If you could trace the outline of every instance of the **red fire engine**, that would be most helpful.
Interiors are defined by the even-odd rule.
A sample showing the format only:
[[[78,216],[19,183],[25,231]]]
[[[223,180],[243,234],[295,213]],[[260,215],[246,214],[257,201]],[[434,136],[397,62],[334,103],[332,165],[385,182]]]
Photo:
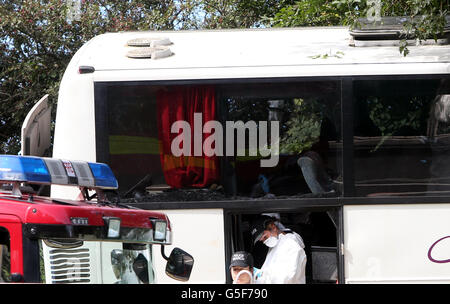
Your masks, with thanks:
[[[194,260],[192,256],[176,247],[168,258],[164,253],[164,246],[172,243],[171,227],[168,217],[163,213],[137,209],[108,200],[108,192],[118,188],[117,180],[107,164],[24,156],[0,155],[0,183],[4,185],[0,193],[0,258],[1,272],[0,281],[9,282],[82,283],[156,283],[155,267],[153,263],[153,244],[160,245],[163,257],[167,260],[166,274],[175,279],[185,281],[189,279]],[[79,200],[63,200],[40,196],[39,189],[52,184],[75,186],[80,189]]]

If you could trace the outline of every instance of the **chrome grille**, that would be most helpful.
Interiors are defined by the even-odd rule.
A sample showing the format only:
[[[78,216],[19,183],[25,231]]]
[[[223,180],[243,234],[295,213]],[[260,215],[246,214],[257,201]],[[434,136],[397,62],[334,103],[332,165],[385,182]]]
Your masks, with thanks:
[[[91,283],[90,266],[90,253],[88,248],[80,248],[78,249],[50,249],[49,251],[51,275],[52,283]]]

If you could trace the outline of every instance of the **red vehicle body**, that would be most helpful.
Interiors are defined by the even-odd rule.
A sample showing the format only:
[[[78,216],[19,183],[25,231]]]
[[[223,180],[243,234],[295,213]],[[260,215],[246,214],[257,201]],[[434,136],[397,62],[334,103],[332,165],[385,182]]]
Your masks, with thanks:
[[[33,239],[45,237],[73,238],[83,230],[86,236],[91,235],[91,239],[96,235],[101,238],[101,231],[105,230],[105,217],[121,218],[121,229],[140,227],[138,228],[154,229],[151,219],[159,219],[167,222],[170,231],[170,222],[166,214],[144,210],[115,207],[82,201],[54,200],[50,198],[24,194],[20,200],[9,193],[0,192],[0,226],[9,231],[10,243],[11,274],[17,277],[22,277],[24,281],[33,282],[38,281],[33,270],[36,266],[36,259],[32,255],[36,253],[29,249],[34,246]],[[74,225],[71,220],[75,218],[88,219],[88,225]]]
[[[0,281],[60,283],[156,283],[152,245],[161,245],[161,254],[167,262],[165,273],[175,279],[185,281],[189,279],[193,264],[193,257],[179,248],[175,248],[169,257],[165,257],[163,245],[170,245],[172,239],[170,222],[165,214],[131,207],[120,203],[120,198],[116,196],[113,203],[108,198],[107,193],[113,193],[118,187],[117,181],[111,170],[106,164],[23,156],[0,155],[0,184],[12,185],[11,191],[0,190]],[[64,200],[34,195],[40,193],[45,187],[53,184],[78,187],[81,192],[77,200]],[[40,188],[36,193],[32,185]],[[95,191],[94,195],[89,195],[89,191]]]

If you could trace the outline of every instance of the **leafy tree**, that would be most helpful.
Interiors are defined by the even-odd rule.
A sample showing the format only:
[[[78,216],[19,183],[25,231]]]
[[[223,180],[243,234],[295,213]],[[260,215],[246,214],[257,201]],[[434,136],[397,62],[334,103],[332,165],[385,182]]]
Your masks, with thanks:
[[[74,53],[87,41],[97,35],[107,32],[134,30],[158,30],[191,28],[196,21],[193,17],[195,6],[191,0],[166,0],[156,1],[134,0],[121,1],[53,0],[24,0],[20,1],[10,0],[0,0],[0,153],[17,153],[20,149],[20,129],[24,118],[35,102],[46,93],[50,94],[50,101],[55,103],[60,80],[67,65]]]
[[[382,136],[380,142],[370,152],[375,152],[389,138],[398,133],[401,135],[410,130],[415,130],[418,134],[422,134],[418,131],[421,127],[423,112],[428,112],[429,101],[416,97],[408,97],[399,99],[397,98],[394,103],[391,99],[373,97],[367,100],[370,110],[369,116],[373,122],[379,129]]]
[[[0,153],[17,153],[20,148],[20,128],[26,114],[36,101],[45,94],[50,93],[50,102],[55,102],[61,77],[71,57],[89,39],[104,32],[144,30],[195,29],[273,27],[344,25],[358,26],[358,18],[368,17],[378,3],[381,4],[380,15],[409,16],[415,18],[404,24],[404,36],[413,36],[419,40],[439,37],[445,25],[445,16],[449,10],[450,0],[401,0],[395,1],[373,0],[173,0],[148,1],[144,0],[117,0],[113,1],[99,0],[0,0]],[[408,52],[406,41],[403,41],[400,50],[405,56]]]
[[[311,148],[315,142],[319,140],[322,117],[321,112],[321,105],[314,100],[305,100],[298,98],[293,100],[292,111],[288,120],[286,123],[286,129],[280,142],[280,151],[283,153],[289,153],[298,154]]]
[[[269,17],[265,16],[263,19],[267,24],[274,27],[313,26],[328,26],[341,25],[345,16],[345,8],[339,8],[338,5],[331,0],[310,0],[306,1],[297,1],[290,5],[283,6],[279,11],[275,13],[273,17]]]
[[[407,18],[403,25],[399,50],[405,57],[409,52],[407,45],[407,39],[414,38],[419,43],[430,38],[436,40],[441,36],[446,25],[446,15],[449,14],[450,4],[450,0],[410,0],[390,1],[372,0],[368,1],[354,0],[339,0],[335,2],[340,6],[346,5],[349,9],[346,14],[345,23],[352,28],[361,26],[360,19],[369,17],[375,10],[379,10],[379,16],[405,16]]]
[[[407,18],[403,26],[399,50],[405,57],[409,52],[407,46],[407,38],[413,38],[420,42],[429,39],[438,39],[443,33],[446,23],[446,15],[449,14],[450,6],[450,0],[399,0],[395,1],[375,0],[302,0],[289,5],[285,5],[272,17],[265,18],[267,24],[271,26],[283,27],[321,25],[321,26],[334,25],[347,25],[353,28],[362,26],[361,19],[366,19],[375,23],[380,21],[378,17],[389,16],[406,16]]]
[[[266,19],[274,16],[279,10],[288,5],[292,5],[295,0],[200,0],[198,9],[200,10],[203,17],[199,26],[199,28],[215,29],[216,28],[252,28],[266,26]]]
[[[37,100],[47,93],[51,96],[49,101],[55,103],[60,81],[67,65],[74,53],[87,41],[97,35],[107,32],[139,30],[156,30],[259,27],[263,15],[271,16],[283,5],[293,4],[293,0],[163,0],[156,1],[136,0],[109,1],[101,0],[94,1],[82,0],[0,0],[0,153],[17,153],[20,149],[20,129],[25,116]]]

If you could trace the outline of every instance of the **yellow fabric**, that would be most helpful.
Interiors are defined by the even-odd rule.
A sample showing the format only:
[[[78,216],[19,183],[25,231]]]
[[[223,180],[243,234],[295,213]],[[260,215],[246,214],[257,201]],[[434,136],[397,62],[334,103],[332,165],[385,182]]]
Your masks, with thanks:
[[[111,155],[136,154],[147,154],[158,155],[160,154],[159,147],[159,141],[157,138],[149,137],[131,136],[113,135],[109,137],[109,151]]]

